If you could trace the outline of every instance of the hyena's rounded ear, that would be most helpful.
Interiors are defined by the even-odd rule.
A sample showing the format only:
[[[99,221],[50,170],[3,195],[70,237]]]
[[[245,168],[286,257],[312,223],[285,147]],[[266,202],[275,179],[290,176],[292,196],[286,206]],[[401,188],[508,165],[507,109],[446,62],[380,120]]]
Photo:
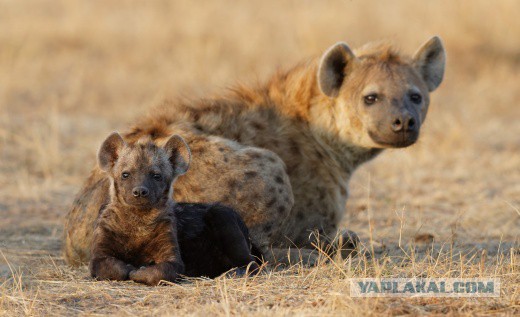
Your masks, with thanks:
[[[435,90],[442,82],[444,75],[446,59],[446,54],[441,40],[439,37],[435,36],[422,45],[414,55],[413,60],[413,65],[422,77],[426,84],[430,92]]]
[[[336,97],[338,94],[346,75],[346,70],[350,63],[354,61],[356,57],[347,44],[340,42],[329,48],[323,55],[320,62],[318,72],[318,81],[320,89],[324,94],[330,97]]]
[[[118,159],[121,151],[124,146],[125,146],[125,142],[119,133],[114,132],[108,136],[102,144],[98,152],[98,162],[99,166],[102,170],[107,172],[110,171]]]
[[[183,138],[178,135],[173,135],[167,142],[164,147],[168,154],[169,154],[169,158],[174,170],[177,175],[181,175],[187,172],[191,161],[191,151],[188,145]]]

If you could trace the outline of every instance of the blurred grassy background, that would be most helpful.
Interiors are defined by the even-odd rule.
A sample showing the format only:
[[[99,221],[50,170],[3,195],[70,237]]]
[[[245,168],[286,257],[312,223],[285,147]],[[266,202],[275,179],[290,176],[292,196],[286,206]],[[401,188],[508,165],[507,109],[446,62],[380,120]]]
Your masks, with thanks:
[[[239,80],[244,83],[265,79],[279,67],[288,67],[304,58],[319,54],[336,41],[344,41],[355,47],[374,40],[391,40],[411,55],[431,35],[441,35],[449,54],[445,81],[433,97],[433,102],[420,143],[409,150],[390,151],[360,171],[352,183],[355,199],[365,194],[367,172],[372,175],[374,198],[384,195],[385,209],[403,208],[467,213],[487,223],[487,215],[499,212],[500,223],[488,229],[496,235],[518,228],[518,214],[507,203],[519,208],[520,92],[518,88],[520,63],[520,20],[516,17],[520,4],[516,1],[431,1],[269,1],[253,2],[231,1],[43,1],[0,1],[0,175],[1,199],[10,206],[17,206],[23,201],[49,204],[50,215],[35,209],[32,218],[53,221],[62,216],[72,196],[94,163],[94,154],[99,143],[109,131],[123,128],[150,105],[166,97],[215,93]],[[15,216],[3,224],[19,221]],[[512,227],[501,227],[512,220]]]

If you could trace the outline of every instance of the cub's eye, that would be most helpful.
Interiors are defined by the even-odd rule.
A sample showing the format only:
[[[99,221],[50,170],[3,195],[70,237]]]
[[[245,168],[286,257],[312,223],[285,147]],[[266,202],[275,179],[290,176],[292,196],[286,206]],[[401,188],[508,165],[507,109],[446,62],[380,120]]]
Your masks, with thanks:
[[[162,178],[161,174],[159,174],[155,173],[154,175],[153,173],[153,178],[156,180],[161,180]]]
[[[378,99],[379,99],[377,94],[370,94],[364,97],[364,103],[367,105],[371,105],[378,101]]]
[[[410,96],[410,100],[414,103],[416,104],[420,104],[422,101],[422,97],[421,95],[416,93],[412,93]]]
[[[131,175],[127,172],[123,172],[121,176],[123,180],[124,179],[126,179]]]

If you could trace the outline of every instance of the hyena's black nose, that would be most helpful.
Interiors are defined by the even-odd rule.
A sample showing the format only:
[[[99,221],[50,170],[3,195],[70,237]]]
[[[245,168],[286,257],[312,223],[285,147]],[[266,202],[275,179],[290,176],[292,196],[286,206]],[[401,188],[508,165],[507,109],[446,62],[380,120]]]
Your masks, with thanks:
[[[416,123],[414,117],[410,115],[404,115],[398,117],[394,119],[391,126],[392,130],[397,133],[398,132],[404,131],[409,132],[414,131],[416,128]]]
[[[146,187],[142,187],[142,186],[140,187],[135,187],[132,192],[134,197],[147,197],[149,195],[149,191]]]

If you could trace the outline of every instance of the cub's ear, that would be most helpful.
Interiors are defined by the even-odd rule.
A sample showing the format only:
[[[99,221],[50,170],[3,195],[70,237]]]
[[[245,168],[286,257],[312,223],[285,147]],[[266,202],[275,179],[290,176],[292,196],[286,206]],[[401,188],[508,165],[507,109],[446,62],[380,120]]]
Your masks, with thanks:
[[[435,36],[422,45],[414,55],[413,60],[413,65],[422,77],[426,84],[430,92],[435,90],[441,83],[443,79],[445,69],[446,55],[442,42],[439,37]]]
[[[356,58],[355,56],[347,44],[340,42],[329,48],[323,55],[320,62],[318,72],[318,81],[321,91],[326,95],[330,97],[336,97],[346,76],[346,70],[348,65],[353,62]]]
[[[178,135],[173,135],[167,142],[164,146],[164,150],[165,149],[169,155],[170,162],[174,168],[176,174],[181,175],[187,172],[191,161],[191,153],[190,149],[188,145],[183,138]]]
[[[103,143],[100,148],[98,152],[98,162],[99,166],[102,170],[106,172],[110,171],[118,159],[122,149],[126,144],[120,134],[116,132],[111,133]]]

